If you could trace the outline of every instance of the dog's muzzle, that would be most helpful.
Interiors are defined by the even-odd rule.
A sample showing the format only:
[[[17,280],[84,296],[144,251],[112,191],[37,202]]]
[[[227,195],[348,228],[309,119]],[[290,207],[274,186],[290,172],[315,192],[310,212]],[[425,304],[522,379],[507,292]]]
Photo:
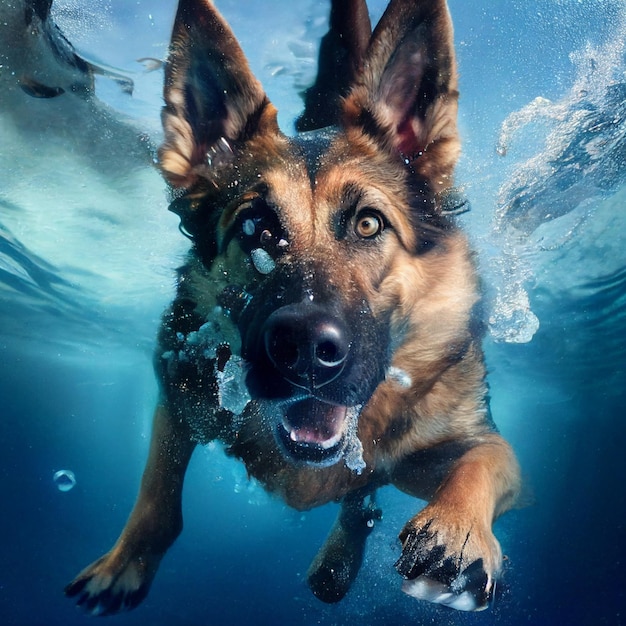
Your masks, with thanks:
[[[305,295],[304,299],[269,310],[263,307],[264,301],[257,296],[258,309],[248,309],[239,321],[242,329],[242,356],[248,365],[246,384],[252,398],[261,410],[286,456],[294,462],[318,465],[331,465],[343,459],[348,467],[358,472],[363,468],[362,447],[357,435],[359,414],[386,373],[387,361],[386,327],[374,319],[365,302],[345,312],[337,302],[312,300]]]
[[[280,422],[276,426],[276,434],[284,449],[294,460],[315,464],[328,464],[336,462],[341,455],[345,446],[348,407],[340,403],[338,398],[332,400],[332,391],[328,386],[340,377],[347,363],[350,349],[349,331],[342,319],[311,303],[300,303],[281,307],[269,316],[262,329],[263,347],[265,354],[276,373],[291,385],[293,390],[292,396],[276,405],[281,416]]]

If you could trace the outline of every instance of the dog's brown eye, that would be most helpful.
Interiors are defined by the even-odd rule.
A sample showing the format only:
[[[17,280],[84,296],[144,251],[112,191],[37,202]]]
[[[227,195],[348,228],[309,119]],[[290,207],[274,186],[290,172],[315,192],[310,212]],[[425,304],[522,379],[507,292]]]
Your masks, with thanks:
[[[362,238],[371,238],[376,236],[383,230],[384,226],[381,217],[371,212],[367,212],[360,215],[357,219],[355,226],[355,231],[358,236]]]

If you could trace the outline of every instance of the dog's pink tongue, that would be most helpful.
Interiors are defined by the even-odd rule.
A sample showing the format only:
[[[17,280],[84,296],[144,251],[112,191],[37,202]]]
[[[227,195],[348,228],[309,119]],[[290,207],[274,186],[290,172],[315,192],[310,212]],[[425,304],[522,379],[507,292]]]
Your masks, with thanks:
[[[346,419],[347,407],[339,405],[333,405],[311,398],[294,403],[289,407],[282,422],[289,435],[291,440],[298,443],[314,444],[326,449],[336,445],[342,437]]]

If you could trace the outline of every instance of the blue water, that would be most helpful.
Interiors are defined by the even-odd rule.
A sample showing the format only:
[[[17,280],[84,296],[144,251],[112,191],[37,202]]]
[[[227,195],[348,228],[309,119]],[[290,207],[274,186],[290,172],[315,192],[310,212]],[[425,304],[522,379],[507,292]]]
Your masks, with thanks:
[[[185,530],[163,562],[148,599],[134,612],[110,619],[110,623],[201,626],[208,624],[502,624],[625,625],[624,568],[626,564],[626,165],[625,60],[626,6],[622,0],[541,0],[506,2],[449,0],[455,23],[462,96],[460,118],[464,149],[457,180],[473,207],[462,219],[477,249],[487,287],[490,327],[486,342],[494,418],[520,457],[527,485],[526,506],[501,517],[495,528],[508,559],[493,608],[478,614],[463,614],[417,602],[403,593],[392,565],[399,553],[397,533],[418,503],[388,488],[379,494],[384,517],[369,540],[364,566],[351,592],[341,604],[327,607],[314,599],[305,585],[305,572],[337,513],[333,505],[302,514],[291,510],[247,481],[244,469],[212,445],[195,453],[185,485]],[[185,248],[158,176],[149,169],[151,143],[131,149],[115,147],[137,128],[158,142],[160,72],[144,73],[136,58],[164,56],[174,4],[94,0],[86,4],[62,0],[54,8],[58,23],[83,54],[133,75],[135,94],[130,98],[112,81],[98,78],[97,95],[111,109],[88,110],[70,99],[22,100],[10,92],[10,74],[0,69],[0,382],[0,473],[3,495],[0,519],[0,624],[68,626],[90,623],[62,594],[64,584],[114,542],[132,506],[146,455],[156,388],[149,359],[160,312],[172,295],[174,270]],[[312,77],[316,37],[322,34],[326,3],[296,0],[284,8],[269,0],[246,4],[232,0],[220,2],[287,128],[299,111],[296,89]],[[72,470],[78,483],[68,491],[59,491],[53,479],[58,470]],[[0,25],[20,2],[0,0]],[[378,16],[384,3],[377,0],[371,11]],[[88,140],[95,126],[101,140]]]

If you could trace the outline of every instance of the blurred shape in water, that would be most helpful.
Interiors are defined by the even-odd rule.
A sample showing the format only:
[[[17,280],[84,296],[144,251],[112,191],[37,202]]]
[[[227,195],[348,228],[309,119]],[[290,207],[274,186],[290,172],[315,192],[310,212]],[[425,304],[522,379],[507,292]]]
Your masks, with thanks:
[[[544,253],[587,240],[590,219],[602,203],[615,194],[626,180],[626,85],[624,81],[626,14],[620,14],[604,44],[596,47],[589,44],[571,56],[577,77],[573,85],[561,99],[553,102],[540,95],[518,111],[512,112],[502,124],[496,152],[501,156],[511,155],[516,146],[539,146],[534,156],[513,164],[512,172],[500,188],[494,223],[494,241],[498,242],[502,252],[495,261],[496,292],[489,318],[490,333],[495,340],[511,343],[528,343],[539,328],[539,320],[531,309],[526,285],[535,284],[547,257]],[[566,276],[565,283],[571,288],[572,276]],[[558,281],[552,272],[555,286],[558,290]]]
[[[553,102],[540,96],[521,109],[510,114],[502,125],[496,151],[503,156],[509,153],[515,136],[522,132],[542,134],[545,138],[544,149],[516,168],[500,190],[496,224],[498,230],[512,227],[524,235],[529,235],[543,224],[572,212],[583,203],[607,197],[626,179],[626,84],[623,79],[624,65],[624,44],[626,32],[626,17],[622,17],[605,43],[597,48],[589,45],[571,57],[577,69],[577,80],[561,100]]]

